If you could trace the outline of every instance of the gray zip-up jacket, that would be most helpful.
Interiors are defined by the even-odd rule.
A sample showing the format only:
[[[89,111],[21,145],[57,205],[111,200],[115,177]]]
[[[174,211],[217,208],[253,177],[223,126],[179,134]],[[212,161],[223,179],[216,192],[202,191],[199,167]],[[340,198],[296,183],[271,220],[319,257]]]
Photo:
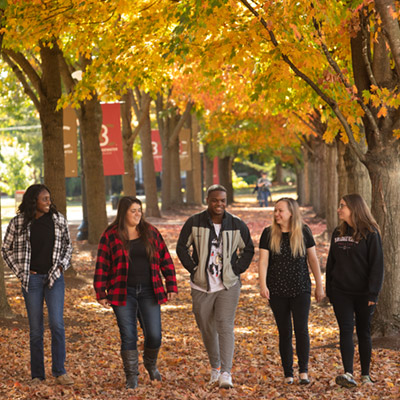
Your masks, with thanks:
[[[177,245],[177,254],[183,266],[190,272],[192,282],[205,290],[209,290],[209,286],[207,270],[212,241],[216,236],[215,230],[209,214],[206,210],[190,217],[186,222],[182,228]],[[225,211],[221,225],[223,254],[222,281],[227,290],[238,282],[240,274],[244,272],[249,266],[254,254],[254,248],[248,227],[241,219]]]

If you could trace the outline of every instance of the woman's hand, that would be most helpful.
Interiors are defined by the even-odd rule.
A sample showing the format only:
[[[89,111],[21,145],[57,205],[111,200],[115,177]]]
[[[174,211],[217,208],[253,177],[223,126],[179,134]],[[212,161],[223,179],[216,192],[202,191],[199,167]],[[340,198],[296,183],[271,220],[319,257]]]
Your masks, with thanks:
[[[102,305],[104,307],[109,308],[110,306],[110,304],[108,300],[106,299],[102,299],[98,300],[98,303]]]
[[[368,301],[368,306],[376,305],[377,303],[372,301]]]
[[[318,302],[322,301],[325,296],[325,294],[324,290],[322,286],[317,286],[315,290],[315,297],[317,302]]]
[[[270,294],[269,290],[266,285],[260,285],[260,293],[261,297],[266,298],[268,301],[270,298]]]
[[[174,300],[176,298],[177,294],[178,293],[173,292],[169,292],[168,291],[167,296],[168,301]]]

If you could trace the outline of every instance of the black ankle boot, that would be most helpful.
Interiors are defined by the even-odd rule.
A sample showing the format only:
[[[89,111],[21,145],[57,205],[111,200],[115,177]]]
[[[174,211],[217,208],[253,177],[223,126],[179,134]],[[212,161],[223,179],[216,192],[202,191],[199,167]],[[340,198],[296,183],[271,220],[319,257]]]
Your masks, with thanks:
[[[150,349],[145,347],[144,349],[144,353],[143,358],[144,365],[149,374],[151,380],[155,380],[160,381],[162,380],[159,370],[157,368],[157,360],[159,349],[159,348],[154,349]]]
[[[126,377],[126,389],[134,389],[138,387],[138,374],[139,376],[138,367],[138,350],[124,350],[120,352],[123,361],[124,369]]]

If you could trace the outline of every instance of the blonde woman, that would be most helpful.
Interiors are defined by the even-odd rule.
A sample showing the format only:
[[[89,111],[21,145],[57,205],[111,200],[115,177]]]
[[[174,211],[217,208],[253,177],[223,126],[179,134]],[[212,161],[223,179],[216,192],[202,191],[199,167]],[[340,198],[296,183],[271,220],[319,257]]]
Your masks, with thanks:
[[[308,320],[311,298],[311,284],[308,266],[311,268],[316,284],[315,296],[317,301],[323,300],[324,294],[321,275],[318,259],[316,255],[315,244],[310,228],[302,222],[299,206],[296,201],[290,198],[282,198],[275,203],[274,218],[272,225],[264,229],[260,241],[259,274],[260,295],[268,300],[276,321],[279,333],[279,348],[286,384],[293,384],[293,378],[292,318],[296,339],[296,349],[299,365],[299,384],[306,384],[310,382],[308,376],[308,364],[310,343],[308,329]]]

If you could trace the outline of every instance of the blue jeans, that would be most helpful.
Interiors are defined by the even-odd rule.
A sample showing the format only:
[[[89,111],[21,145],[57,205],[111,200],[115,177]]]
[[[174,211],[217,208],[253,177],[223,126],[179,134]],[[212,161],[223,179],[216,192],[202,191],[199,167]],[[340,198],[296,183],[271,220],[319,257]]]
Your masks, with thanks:
[[[127,287],[127,302],[125,306],[112,306],[115,314],[120,332],[121,340],[121,351],[128,350],[136,350],[138,337],[137,328],[138,319],[143,331],[145,339],[145,347],[151,349],[159,348],[161,345],[161,317],[160,306],[157,302],[152,285],[147,285],[138,284],[133,287]]]
[[[270,195],[270,193],[269,189],[265,190],[261,190],[261,189],[262,188],[258,189],[258,198],[260,206],[261,207],[265,206],[266,208],[268,205],[268,199]]]
[[[63,274],[57,279],[50,290],[47,284],[47,274],[31,274],[29,281],[28,292],[22,288],[28,316],[30,329],[31,374],[32,378],[45,379],[43,339],[44,329],[43,306],[45,299],[48,311],[49,324],[51,332],[52,368],[52,375],[59,376],[66,373],[64,366],[66,356],[65,343],[65,333],[63,317],[64,299],[65,286]]]
[[[282,364],[284,371],[285,377],[293,377],[293,358],[292,337],[293,333],[292,322],[292,316],[296,340],[296,352],[298,357],[299,369],[300,373],[308,373],[308,366],[310,343],[308,328],[308,319],[311,300],[309,293],[304,292],[293,298],[270,295],[270,306],[273,312],[277,325],[279,333],[279,347]]]

